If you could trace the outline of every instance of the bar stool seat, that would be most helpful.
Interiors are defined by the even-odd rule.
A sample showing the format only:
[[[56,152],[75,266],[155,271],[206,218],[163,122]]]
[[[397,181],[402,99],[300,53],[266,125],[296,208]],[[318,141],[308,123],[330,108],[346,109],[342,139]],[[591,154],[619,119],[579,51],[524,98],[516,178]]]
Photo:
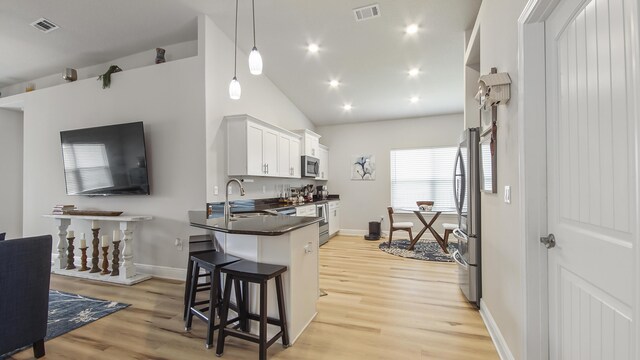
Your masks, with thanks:
[[[287,266],[258,263],[246,260],[242,260],[221,268],[221,273],[226,274],[226,278],[220,317],[221,324],[227,323],[230,296],[232,283],[236,290],[236,297],[238,297],[240,287],[240,283],[259,283],[259,314],[249,313],[246,307],[248,302],[247,293],[243,292],[244,297],[241,301],[237,301],[240,319],[254,320],[259,322],[259,331],[258,335],[243,332],[237,329],[220,325],[216,350],[216,356],[222,356],[224,349],[224,341],[226,336],[231,336],[259,344],[259,360],[266,360],[267,349],[281,337],[285,348],[289,346],[289,337],[287,327],[282,276],[287,270]],[[267,284],[270,279],[275,279],[279,319],[267,317]],[[281,330],[272,338],[267,340],[267,324],[279,326]]]
[[[220,268],[241,260],[239,258],[219,252],[203,252],[189,257],[193,264],[193,274],[189,288],[188,314],[185,323],[185,331],[191,330],[192,320],[194,315],[207,323],[207,334],[206,347],[211,348],[213,340],[213,331],[220,326],[215,324],[215,318],[216,310],[221,304]],[[202,301],[196,301],[196,294],[198,291],[198,274],[202,268],[210,274],[211,282],[209,288],[209,299]],[[223,322],[225,324],[234,322],[240,320],[238,318]],[[202,305],[207,305],[202,308],[197,308]]]
[[[193,273],[193,262],[191,259],[192,256],[198,254],[216,252],[215,244],[211,241],[203,242],[189,243],[189,255],[186,276],[185,285],[185,289],[183,307],[183,320],[186,320],[188,312],[188,302],[190,289],[190,285],[192,281]],[[199,291],[205,291],[209,290],[210,282],[206,283],[198,283],[196,290]],[[201,274],[198,273],[198,277],[209,276],[209,273]]]

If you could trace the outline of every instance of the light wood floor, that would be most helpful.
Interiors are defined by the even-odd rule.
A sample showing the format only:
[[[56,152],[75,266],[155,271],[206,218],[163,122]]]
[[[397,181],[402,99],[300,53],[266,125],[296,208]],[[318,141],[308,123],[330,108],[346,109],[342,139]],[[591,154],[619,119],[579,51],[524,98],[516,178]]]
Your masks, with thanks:
[[[318,315],[294,345],[286,350],[275,343],[269,350],[269,359],[395,359],[499,359],[496,351],[478,312],[466,302],[457,285],[457,267],[453,264],[405,259],[384,253],[378,249],[378,241],[366,241],[359,237],[337,236],[320,249],[320,285],[329,294],[318,300]],[[182,309],[183,282],[153,279],[131,287],[113,285],[53,275],[50,288],[94,297],[128,303],[130,307],[45,343],[47,359],[215,359],[215,351],[204,347],[205,326],[195,318],[192,333],[186,333],[181,317]],[[223,359],[257,359],[257,346],[238,339],[228,338]],[[30,349],[14,355],[13,359],[30,359],[34,355]]]

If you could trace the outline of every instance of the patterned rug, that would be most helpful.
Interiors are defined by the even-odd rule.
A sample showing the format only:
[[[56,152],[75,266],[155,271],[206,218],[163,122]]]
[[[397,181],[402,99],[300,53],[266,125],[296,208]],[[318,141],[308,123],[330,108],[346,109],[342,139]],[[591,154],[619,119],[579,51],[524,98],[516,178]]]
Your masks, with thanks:
[[[408,239],[402,239],[398,240],[392,240],[390,249],[388,245],[388,240],[382,241],[379,245],[379,249],[390,254],[407,258],[410,258],[422,260],[444,262],[453,262],[451,255],[457,248],[458,244],[449,242],[448,247],[449,254],[446,254],[435,240],[419,240],[415,245],[413,250],[408,250],[410,242]]]
[[[129,306],[129,304],[115,302],[87,297],[80,295],[67,293],[50,289],[49,296],[49,308],[48,315],[47,334],[45,340],[49,340],[59,336],[111,314]],[[0,356],[0,360],[2,360],[15,353],[32,347],[28,346]]]

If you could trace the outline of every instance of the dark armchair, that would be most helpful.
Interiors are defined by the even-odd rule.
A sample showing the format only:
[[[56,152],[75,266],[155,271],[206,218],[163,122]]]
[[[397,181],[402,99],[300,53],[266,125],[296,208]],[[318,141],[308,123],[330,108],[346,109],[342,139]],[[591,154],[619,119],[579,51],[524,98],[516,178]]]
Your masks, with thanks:
[[[50,235],[0,241],[0,355],[28,345],[33,345],[34,357],[39,358],[45,355],[44,343],[47,327],[49,289],[51,262],[52,239]]]

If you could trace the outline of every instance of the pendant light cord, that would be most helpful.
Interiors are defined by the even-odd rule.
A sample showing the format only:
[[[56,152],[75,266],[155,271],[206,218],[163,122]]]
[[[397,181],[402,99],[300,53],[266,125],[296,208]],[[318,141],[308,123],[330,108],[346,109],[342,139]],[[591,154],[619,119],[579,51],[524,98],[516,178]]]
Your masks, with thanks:
[[[252,0],[252,6],[253,30],[254,49],[256,47],[256,43],[255,26],[255,0]]]
[[[235,29],[234,48],[234,79],[236,78],[237,74],[236,72],[237,68],[237,37],[238,17],[238,0],[236,0]]]

